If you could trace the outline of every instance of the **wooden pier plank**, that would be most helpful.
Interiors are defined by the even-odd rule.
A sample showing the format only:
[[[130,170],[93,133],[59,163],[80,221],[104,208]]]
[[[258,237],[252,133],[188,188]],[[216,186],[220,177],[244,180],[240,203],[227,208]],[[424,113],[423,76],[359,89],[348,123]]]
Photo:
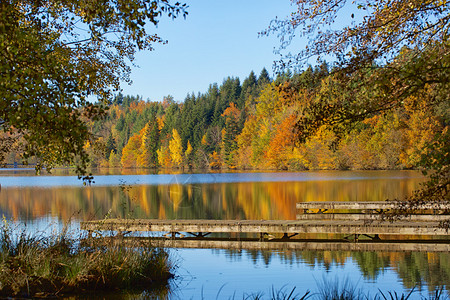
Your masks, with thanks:
[[[449,235],[449,232],[443,228],[438,227],[439,222],[410,222],[406,221],[386,222],[374,222],[368,223],[362,220],[350,221],[345,221],[335,220],[331,221],[323,220],[215,220],[176,220],[132,219],[108,219],[106,220],[82,222],[80,226],[82,230],[95,231],[101,230],[122,231],[146,231],[169,232],[203,232],[226,233],[281,233],[285,234],[304,233],[325,233],[344,234],[348,235],[353,234],[365,234],[372,235],[376,234],[419,235]]]

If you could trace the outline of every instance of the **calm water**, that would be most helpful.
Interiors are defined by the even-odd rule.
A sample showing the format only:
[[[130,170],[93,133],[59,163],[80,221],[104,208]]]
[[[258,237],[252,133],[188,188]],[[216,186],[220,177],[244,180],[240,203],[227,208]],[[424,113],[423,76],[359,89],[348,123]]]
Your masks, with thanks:
[[[374,171],[354,172],[347,171],[280,173],[155,174],[124,174],[118,171],[97,174],[93,186],[85,186],[66,170],[57,170],[54,175],[34,176],[33,170],[0,170],[0,215],[16,220],[35,230],[48,230],[53,226],[61,226],[70,219],[74,228],[78,227],[78,221],[101,218],[107,215],[117,217],[176,219],[295,219],[295,203],[306,201],[380,201],[408,196],[424,179],[418,172],[406,171]],[[272,288],[290,290],[295,287],[297,292],[302,294],[307,290],[317,291],[324,281],[328,284],[339,279],[341,283],[347,279],[356,287],[375,295],[380,290],[403,292],[415,286],[425,294],[439,286],[447,286],[450,282],[450,257],[449,253],[318,251],[272,251],[193,249],[170,249],[177,266],[177,278],[173,283],[171,298],[176,299],[227,299],[234,296],[239,300],[245,295],[262,292],[268,297]]]

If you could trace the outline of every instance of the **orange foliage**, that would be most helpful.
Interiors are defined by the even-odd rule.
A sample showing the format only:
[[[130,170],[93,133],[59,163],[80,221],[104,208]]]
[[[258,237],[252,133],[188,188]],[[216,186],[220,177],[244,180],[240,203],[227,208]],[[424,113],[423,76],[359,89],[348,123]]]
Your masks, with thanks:
[[[239,119],[240,114],[240,110],[237,108],[233,102],[231,102],[229,106],[229,107],[226,108],[222,115],[222,116],[227,117],[229,117],[236,120]]]
[[[286,169],[289,158],[290,159],[294,145],[295,137],[293,130],[296,121],[296,117],[294,115],[290,115],[280,124],[276,127],[276,133],[274,137],[270,142],[266,156],[270,164],[278,169]]]

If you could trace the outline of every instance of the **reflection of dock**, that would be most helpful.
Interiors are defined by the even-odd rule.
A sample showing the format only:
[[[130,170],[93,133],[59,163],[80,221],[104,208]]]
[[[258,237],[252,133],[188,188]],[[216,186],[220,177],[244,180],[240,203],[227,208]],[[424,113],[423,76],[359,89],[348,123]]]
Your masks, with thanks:
[[[290,251],[341,251],[386,252],[439,252],[450,253],[450,244],[446,243],[417,241],[400,241],[380,242],[366,241],[357,243],[332,241],[314,240],[302,241],[304,240],[284,240],[280,239],[262,242],[257,239],[230,239],[198,238],[173,238],[169,239],[165,238],[131,237],[112,237],[100,239],[104,242],[110,242],[133,246],[149,243],[154,247],[173,248],[217,249],[240,250],[267,250]],[[96,239],[97,243],[100,240]]]
[[[309,209],[338,210],[346,209],[347,210],[380,210],[397,209],[408,208],[408,202],[384,201],[360,202],[352,202],[344,201],[346,202],[330,201],[316,202],[301,202],[296,204],[296,209],[304,209],[309,210]],[[419,210],[449,210],[450,208],[449,203],[445,202],[439,203],[422,203],[419,205],[413,207],[414,209]]]

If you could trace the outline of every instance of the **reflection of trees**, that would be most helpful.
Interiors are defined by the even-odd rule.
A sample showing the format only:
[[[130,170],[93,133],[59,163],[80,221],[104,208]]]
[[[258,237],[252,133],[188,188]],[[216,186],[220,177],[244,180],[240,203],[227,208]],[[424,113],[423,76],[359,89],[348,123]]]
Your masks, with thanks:
[[[353,252],[352,257],[358,265],[362,274],[364,278],[374,280],[390,265],[390,261],[389,257],[383,254],[375,252]]]
[[[250,250],[239,251],[233,250],[225,250],[228,256],[235,259],[245,254],[254,264],[263,263],[268,266],[272,260],[277,257],[285,263],[290,264],[304,263],[312,268],[317,267],[321,267],[328,271],[334,266],[343,266],[351,259],[358,267],[363,277],[367,280],[375,280],[388,268],[392,268],[398,275],[401,279],[405,288],[422,287],[424,284],[428,286],[429,291],[434,291],[444,285],[448,285],[450,281],[450,253],[399,252],[364,252],[360,251],[356,252],[346,251],[284,251]]]
[[[332,265],[344,265],[350,255],[350,252],[336,251],[302,251],[300,255],[303,261],[307,264],[312,267],[317,266],[317,265],[323,267],[328,271]]]
[[[416,187],[417,181],[412,180],[398,184],[387,183],[383,186],[378,180],[370,181],[361,180],[357,182],[341,182],[337,181],[309,182],[242,183],[175,185],[149,185],[133,186],[124,192],[118,187],[71,187],[43,188],[4,188],[0,194],[0,209],[17,219],[31,219],[49,214],[56,216],[65,221],[76,212],[80,212],[79,219],[102,218],[107,212],[111,211],[111,217],[127,217],[132,210],[134,218],[141,218],[196,219],[200,218],[213,219],[295,219],[295,202],[300,201],[306,201],[336,199],[367,199],[365,194],[368,190],[378,195],[376,200],[382,200],[389,197],[394,197],[392,191],[402,190],[406,194]]]
[[[402,280],[405,287],[410,289],[417,286],[427,285],[430,291],[434,291],[437,288],[443,285],[448,285],[450,281],[450,253],[444,253],[405,252],[355,252],[333,251],[302,251],[301,254],[305,262],[312,266],[319,265],[328,270],[331,264],[344,264],[347,258],[351,258],[358,266],[364,278],[368,280],[374,280],[389,267],[393,268]]]
[[[422,253],[410,252],[412,253],[407,253],[400,259],[395,261],[393,265],[402,280],[404,286],[411,288],[415,286],[421,287],[426,284],[431,292],[437,287],[450,284],[450,253]]]
[[[101,218],[110,211],[110,217],[128,217],[132,211],[133,218],[202,219],[296,219],[295,203],[301,201],[340,200],[382,200],[409,195],[422,179],[418,178],[398,181],[381,179],[344,181],[334,180],[326,181],[223,183],[203,184],[141,185],[123,189],[117,186],[66,187],[44,188],[29,187],[23,188],[3,188],[0,193],[0,209],[17,219],[31,219],[49,214],[56,216],[65,221],[76,212],[80,212],[80,219]]]

